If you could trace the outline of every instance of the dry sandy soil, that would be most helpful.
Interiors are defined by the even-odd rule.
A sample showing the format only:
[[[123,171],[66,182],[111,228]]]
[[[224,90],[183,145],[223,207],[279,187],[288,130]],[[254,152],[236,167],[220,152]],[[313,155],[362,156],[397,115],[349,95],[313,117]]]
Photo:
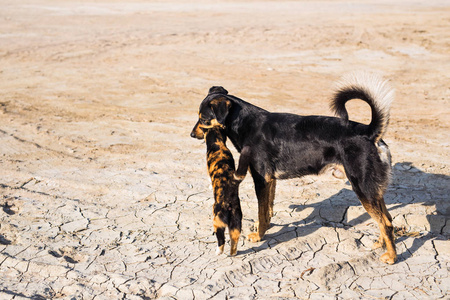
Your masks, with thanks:
[[[1,0],[0,19],[0,280],[0,299],[53,298],[82,299],[151,299],[155,298],[198,299],[336,298],[449,299],[450,273],[449,133],[450,123],[450,5],[447,0],[417,1],[132,1],[97,1]],[[373,69],[389,79],[397,91],[385,140],[393,153],[394,177],[385,200],[399,230],[397,242],[399,262],[389,267],[377,260],[382,250],[371,251],[371,244],[377,237],[377,227],[364,211],[347,182],[327,175],[278,182],[272,227],[263,241],[253,244],[245,239],[257,217],[256,200],[250,175],[241,185],[244,227],[237,257],[214,256],[215,238],[212,234],[211,208],[213,200],[206,168],[204,143],[189,137],[200,103],[211,85],[221,85],[234,95],[272,111],[330,115],[328,104],[334,82],[347,71]],[[370,115],[368,107],[354,102],[349,105],[351,119],[367,123]]]

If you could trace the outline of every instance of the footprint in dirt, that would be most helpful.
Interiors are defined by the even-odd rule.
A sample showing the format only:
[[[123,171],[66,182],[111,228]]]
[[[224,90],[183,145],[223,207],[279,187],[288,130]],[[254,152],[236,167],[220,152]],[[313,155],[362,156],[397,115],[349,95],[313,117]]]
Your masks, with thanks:
[[[13,242],[12,241],[8,239],[3,235],[0,234],[0,244],[3,245],[9,245]]]
[[[11,216],[11,215],[15,215],[17,213],[21,210],[21,204],[13,199],[14,198],[11,198],[4,200],[0,205],[5,213]]]
[[[62,258],[67,262],[73,264],[79,263],[85,260],[85,256],[77,251],[76,248],[72,247],[64,247],[57,250],[49,250],[48,253],[53,256],[57,258]]]
[[[0,245],[6,245],[4,246],[17,244],[19,240],[19,235],[18,230],[16,225],[12,225],[7,223],[0,223]]]

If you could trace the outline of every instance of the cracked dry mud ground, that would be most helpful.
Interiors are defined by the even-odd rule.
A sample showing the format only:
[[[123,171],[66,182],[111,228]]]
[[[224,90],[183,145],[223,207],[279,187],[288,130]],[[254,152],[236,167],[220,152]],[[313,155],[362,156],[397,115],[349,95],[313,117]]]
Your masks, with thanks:
[[[259,1],[181,1],[107,1],[85,2],[37,0],[33,1],[3,1],[0,13],[0,235],[0,299],[154,299],[298,299],[449,299],[450,273],[449,131],[450,69],[450,7],[447,1],[412,2],[370,1],[283,2]],[[397,91],[385,140],[393,152],[393,179],[385,200],[398,229],[397,246],[400,260],[393,266],[384,265],[378,259],[383,250],[370,250],[379,233],[375,223],[366,214],[346,181],[333,178],[330,174],[278,182],[271,229],[260,243],[251,243],[243,238],[250,232],[257,217],[257,204],[250,175],[242,183],[240,192],[245,224],[236,257],[216,256],[211,217],[212,193],[206,171],[205,144],[188,136],[196,120],[198,106],[211,85],[224,85],[231,93],[272,111],[329,115],[328,102],[333,81],[353,69],[376,69],[390,79]],[[367,123],[369,116],[367,107],[351,103],[350,118]]]

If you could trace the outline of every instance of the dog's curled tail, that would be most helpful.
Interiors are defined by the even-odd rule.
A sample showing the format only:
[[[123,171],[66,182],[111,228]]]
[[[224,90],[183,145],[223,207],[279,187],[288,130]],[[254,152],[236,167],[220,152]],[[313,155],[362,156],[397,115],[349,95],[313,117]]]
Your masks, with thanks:
[[[390,107],[394,97],[394,91],[386,79],[385,81],[379,76],[373,73],[365,72],[355,72],[345,76],[337,83],[335,93],[331,103],[331,108],[336,115],[348,121],[348,113],[345,107],[346,102],[353,99],[359,99],[368,103],[372,111],[372,119],[368,129],[367,135],[376,145],[386,132],[389,123],[390,111]]]

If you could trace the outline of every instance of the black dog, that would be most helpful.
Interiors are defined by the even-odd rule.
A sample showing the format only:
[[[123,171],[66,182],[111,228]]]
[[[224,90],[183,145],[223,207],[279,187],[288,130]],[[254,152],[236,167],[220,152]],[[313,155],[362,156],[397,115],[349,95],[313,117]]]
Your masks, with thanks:
[[[223,253],[225,241],[225,228],[228,227],[231,243],[230,256],[236,256],[238,240],[241,234],[242,222],[242,214],[238,192],[240,182],[244,179],[249,165],[250,153],[250,148],[244,148],[241,152],[238,170],[235,171],[235,165],[233,157],[226,145],[226,136],[224,131],[220,125],[200,124],[196,128],[198,135],[204,135],[207,147],[207,165],[213,188],[215,201],[213,208],[213,226],[218,242],[217,254]]]
[[[302,116],[284,113],[271,113],[231,95],[223,87],[212,87],[207,96],[202,102],[199,109],[199,119],[190,136],[200,139],[204,137],[198,129],[201,124],[221,124],[226,134],[239,152],[245,147],[249,147],[252,154],[250,158],[250,170],[254,181],[258,204],[258,214],[259,222],[257,232],[249,234],[249,240],[259,241],[269,227],[273,211],[273,203],[276,183],[276,179],[285,179],[320,173],[331,165],[342,165],[355,193],[371,217],[377,221],[381,232],[379,241],[375,243],[374,247],[386,246],[387,252],[380,257],[382,261],[391,264],[395,263],[397,257],[394,241],[392,219],[385,206],[383,195],[389,183],[391,171],[390,153],[388,147],[381,139],[388,126],[390,104],[393,99],[393,90],[388,86],[387,82],[372,74],[363,73],[350,76],[344,79],[334,96],[331,105],[338,117],[314,116]],[[372,119],[369,125],[349,121],[345,105],[350,99],[361,99],[370,105],[372,113]]]

